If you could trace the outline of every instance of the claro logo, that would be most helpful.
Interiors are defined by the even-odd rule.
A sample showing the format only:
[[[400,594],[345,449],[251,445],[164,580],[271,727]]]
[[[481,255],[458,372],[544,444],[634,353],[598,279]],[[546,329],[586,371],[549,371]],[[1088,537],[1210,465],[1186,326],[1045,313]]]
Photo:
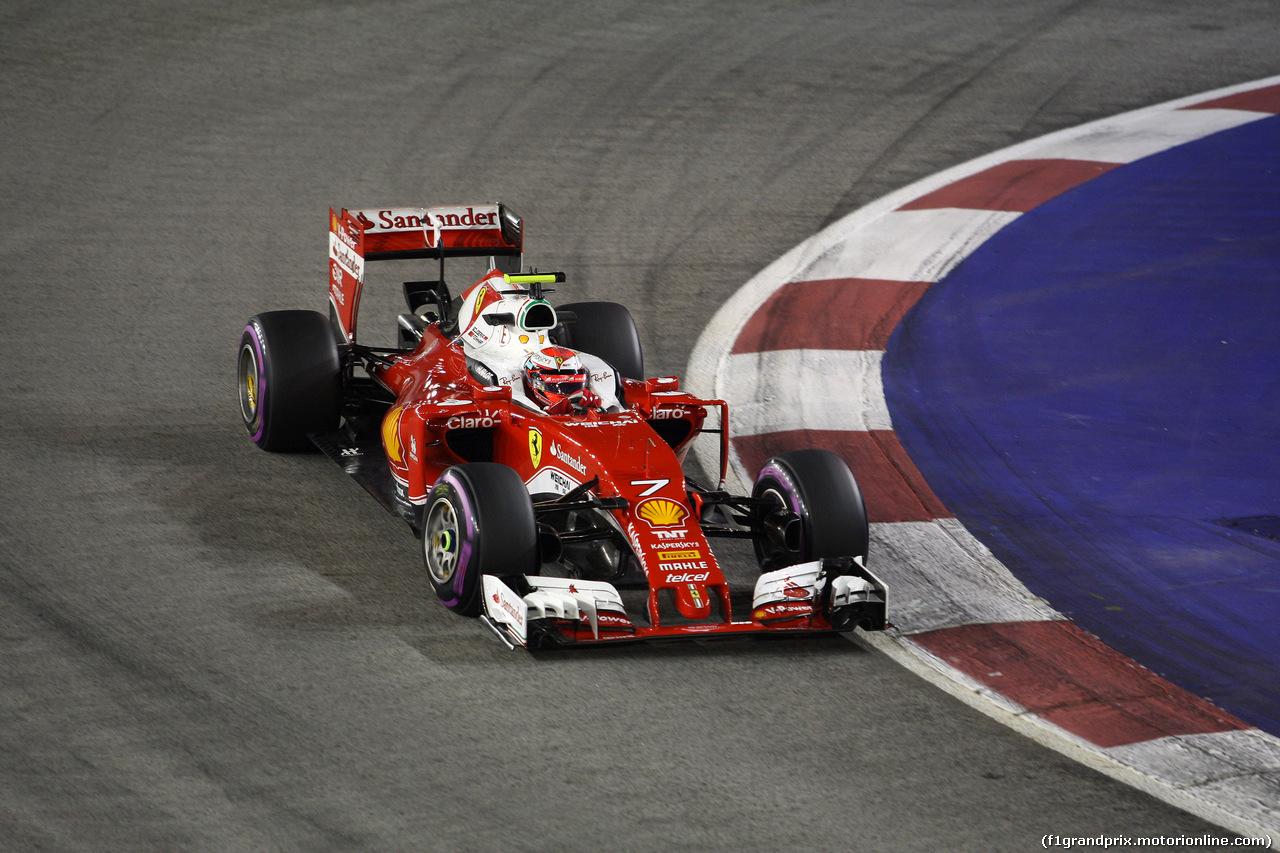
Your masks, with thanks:
[[[493,417],[487,414],[473,415],[460,415],[449,418],[446,422],[446,429],[452,429],[490,428],[497,425],[498,421]]]

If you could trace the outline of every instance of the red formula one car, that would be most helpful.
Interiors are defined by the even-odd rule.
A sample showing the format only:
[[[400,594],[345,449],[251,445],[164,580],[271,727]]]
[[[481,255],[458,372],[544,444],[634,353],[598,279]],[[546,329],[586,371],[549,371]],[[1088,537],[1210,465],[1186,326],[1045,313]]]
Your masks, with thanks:
[[[547,297],[565,276],[523,272],[523,222],[501,203],[468,206],[330,211],[329,316],[309,311],[273,311],[251,318],[240,341],[238,370],[240,409],[251,439],[266,451],[292,451],[318,446],[418,533],[429,580],[445,608],[480,619],[509,646],[547,646],[705,636],[884,629],[886,587],[866,567],[868,528],[861,490],[843,460],[824,450],[780,453],[763,467],[750,496],[729,495],[723,487],[728,458],[727,405],[682,392],[676,377],[644,378],[640,339],[628,309],[613,302],[577,302],[553,307]],[[357,342],[357,317],[368,262],[424,261],[435,278],[403,281],[408,311],[399,315],[396,347],[371,347]],[[735,596],[709,543],[713,539],[752,540],[760,573],[749,593]],[[685,474],[681,463],[695,437],[719,434],[720,487],[711,489]],[[454,299],[443,278],[446,258],[468,257],[486,272]]]

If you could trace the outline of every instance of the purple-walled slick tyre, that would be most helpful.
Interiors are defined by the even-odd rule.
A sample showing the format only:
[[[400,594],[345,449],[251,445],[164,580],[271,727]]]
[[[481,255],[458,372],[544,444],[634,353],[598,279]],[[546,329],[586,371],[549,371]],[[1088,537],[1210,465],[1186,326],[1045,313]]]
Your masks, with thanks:
[[[536,574],[538,567],[536,527],[532,503],[523,483],[513,469],[497,463],[468,463],[449,468],[438,479],[428,495],[422,530],[423,559],[429,580],[443,606],[461,615],[477,616],[481,608],[480,595],[482,575]]]
[[[328,319],[318,312],[293,310],[261,313],[250,319],[240,339],[237,369],[238,393],[242,418],[251,439],[262,449],[273,452],[304,451],[312,448],[308,434],[333,430],[338,426],[341,401],[341,377],[338,350]]]
[[[829,557],[867,557],[869,545],[869,528],[864,500],[859,485],[844,460],[834,453],[823,449],[804,449],[785,452],[769,459],[762,468],[751,491],[754,498],[765,498],[798,516],[801,525],[798,540],[793,548],[764,536],[756,537],[755,550],[762,572],[796,564]]]

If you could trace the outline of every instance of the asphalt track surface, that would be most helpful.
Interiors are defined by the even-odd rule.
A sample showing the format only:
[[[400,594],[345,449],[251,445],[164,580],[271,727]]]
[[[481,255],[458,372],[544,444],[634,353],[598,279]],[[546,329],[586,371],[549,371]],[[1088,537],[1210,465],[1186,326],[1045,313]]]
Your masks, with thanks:
[[[235,415],[232,362],[243,320],[262,309],[323,306],[327,207],[504,199],[526,216],[530,263],[570,271],[569,298],[612,298],[633,307],[653,373],[680,373],[699,330],[722,301],[764,265],[835,218],[903,184],[1006,145],[1095,118],[1277,72],[1280,10],[1272,3],[603,4],[525,4],[173,4],[9,3],[0,8],[0,253],[7,282],[0,322],[3,506],[0,516],[0,845],[6,849],[874,850],[1034,849],[1043,835],[1199,835],[1215,829],[1016,736],[860,645],[843,640],[685,645],[558,655],[513,654],[431,602],[410,535],[321,457],[270,457],[249,446]]]

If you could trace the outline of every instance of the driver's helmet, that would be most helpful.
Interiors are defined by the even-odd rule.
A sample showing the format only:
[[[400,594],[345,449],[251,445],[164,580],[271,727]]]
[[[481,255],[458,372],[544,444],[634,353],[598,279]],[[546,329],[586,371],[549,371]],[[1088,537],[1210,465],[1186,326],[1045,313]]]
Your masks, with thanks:
[[[549,346],[530,354],[525,361],[523,369],[524,388],[529,398],[546,409],[561,408],[565,400],[587,388],[588,374],[580,359],[572,350],[558,346]]]

